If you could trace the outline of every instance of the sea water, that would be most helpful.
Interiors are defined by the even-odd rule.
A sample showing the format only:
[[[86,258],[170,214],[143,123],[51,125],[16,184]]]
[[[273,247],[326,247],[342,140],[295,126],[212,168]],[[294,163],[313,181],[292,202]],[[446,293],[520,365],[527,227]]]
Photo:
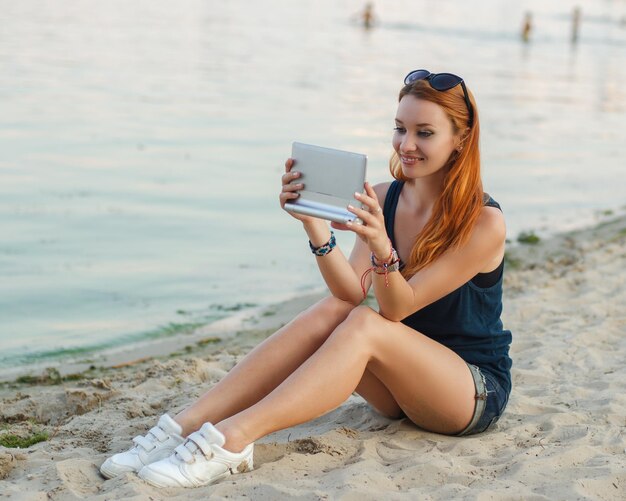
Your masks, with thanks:
[[[179,335],[229,315],[323,287],[302,230],[278,205],[280,177],[293,140],[362,152],[369,156],[368,177],[372,183],[388,180],[388,158],[398,91],[405,73],[417,67],[462,74],[479,103],[485,188],[504,206],[511,241],[522,231],[546,233],[589,223],[600,213],[618,212],[626,202],[626,3],[613,1],[398,0],[373,3],[377,25],[366,31],[357,20],[365,2],[323,0],[299,2],[284,0],[246,1],[166,0],[0,0],[0,369],[88,356],[93,351],[148,338]],[[571,13],[575,5],[582,7],[579,41],[571,42]],[[519,38],[526,11],[534,16],[529,43]],[[354,237],[341,233],[339,243],[348,253]]]

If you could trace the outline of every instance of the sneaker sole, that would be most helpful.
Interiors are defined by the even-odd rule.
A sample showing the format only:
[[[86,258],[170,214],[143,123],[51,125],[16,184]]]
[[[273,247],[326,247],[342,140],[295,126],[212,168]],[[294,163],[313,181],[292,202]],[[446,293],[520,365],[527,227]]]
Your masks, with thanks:
[[[202,487],[210,485],[230,476],[232,474],[228,471],[214,478],[209,482],[205,483],[190,485],[183,485],[177,482],[177,485],[172,485],[166,482],[162,482],[161,479],[167,479],[167,481],[173,480],[169,477],[162,476],[153,472],[148,475],[144,475],[140,474],[138,476],[149,484],[155,487],[160,488],[178,487],[181,488],[193,488]]]
[[[100,467],[100,471],[103,476],[108,479],[111,479],[124,474],[127,473],[135,473],[136,471],[131,469],[127,470],[121,470],[111,469],[106,466],[104,464]]]

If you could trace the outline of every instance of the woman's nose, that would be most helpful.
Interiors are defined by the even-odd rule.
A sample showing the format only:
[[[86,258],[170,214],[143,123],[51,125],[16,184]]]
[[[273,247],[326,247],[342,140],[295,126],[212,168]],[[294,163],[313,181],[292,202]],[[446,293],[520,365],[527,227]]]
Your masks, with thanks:
[[[416,143],[414,138],[409,134],[405,134],[400,145],[400,147],[401,151],[406,152],[410,152],[415,150],[416,148]]]

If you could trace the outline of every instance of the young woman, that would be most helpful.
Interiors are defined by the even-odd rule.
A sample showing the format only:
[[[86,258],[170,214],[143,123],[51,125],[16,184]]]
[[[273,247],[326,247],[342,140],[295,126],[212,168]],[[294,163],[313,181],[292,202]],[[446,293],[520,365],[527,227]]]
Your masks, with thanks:
[[[357,196],[364,209],[350,208],[365,224],[332,224],[332,228],[355,232],[358,237],[348,260],[336,245],[333,233],[324,220],[293,214],[303,224],[322,275],[331,293],[259,345],[216,385],[173,419],[165,414],[146,435],[134,438],[135,447],[106,460],[100,470],[108,478],[133,470],[154,486],[203,486],[229,475],[253,469],[253,442],[269,433],[314,419],[342,404],[355,390],[379,412],[393,418],[407,417],[420,428],[441,434],[464,435],[483,432],[495,423],[505,408],[511,388],[508,348],[512,338],[500,321],[505,237],[505,221],[497,203],[483,192],[480,175],[479,124],[475,101],[460,77],[447,73],[433,74],[423,69],[408,74],[400,94],[393,140],[392,174],[396,181],[365,188],[365,193]],[[298,197],[297,165],[289,158],[282,180],[281,204]],[[371,286],[379,306],[379,312],[361,304]]]

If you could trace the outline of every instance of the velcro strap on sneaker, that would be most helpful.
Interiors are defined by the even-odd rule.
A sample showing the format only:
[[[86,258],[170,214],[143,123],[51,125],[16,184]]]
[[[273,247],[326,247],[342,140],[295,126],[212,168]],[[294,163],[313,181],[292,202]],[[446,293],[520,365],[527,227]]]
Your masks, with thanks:
[[[188,441],[186,441],[182,444],[181,444],[174,449],[175,454],[185,463],[190,463],[194,460],[192,452],[187,447]]]
[[[155,443],[149,439],[143,436],[137,436],[132,439],[134,443],[148,452],[152,450],[156,447]]]
[[[213,454],[210,443],[206,440],[202,433],[198,431],[193,433],[189,435],[188,440],[189,440],[195,443],[197,447],[199,447],[203,454],[209,459]]]
[[[159,427],[157,426],[152,428],[149,432],[150,434],[154,435],[156,439],[160,442],[162,442],[168,439],[169,435]]]

